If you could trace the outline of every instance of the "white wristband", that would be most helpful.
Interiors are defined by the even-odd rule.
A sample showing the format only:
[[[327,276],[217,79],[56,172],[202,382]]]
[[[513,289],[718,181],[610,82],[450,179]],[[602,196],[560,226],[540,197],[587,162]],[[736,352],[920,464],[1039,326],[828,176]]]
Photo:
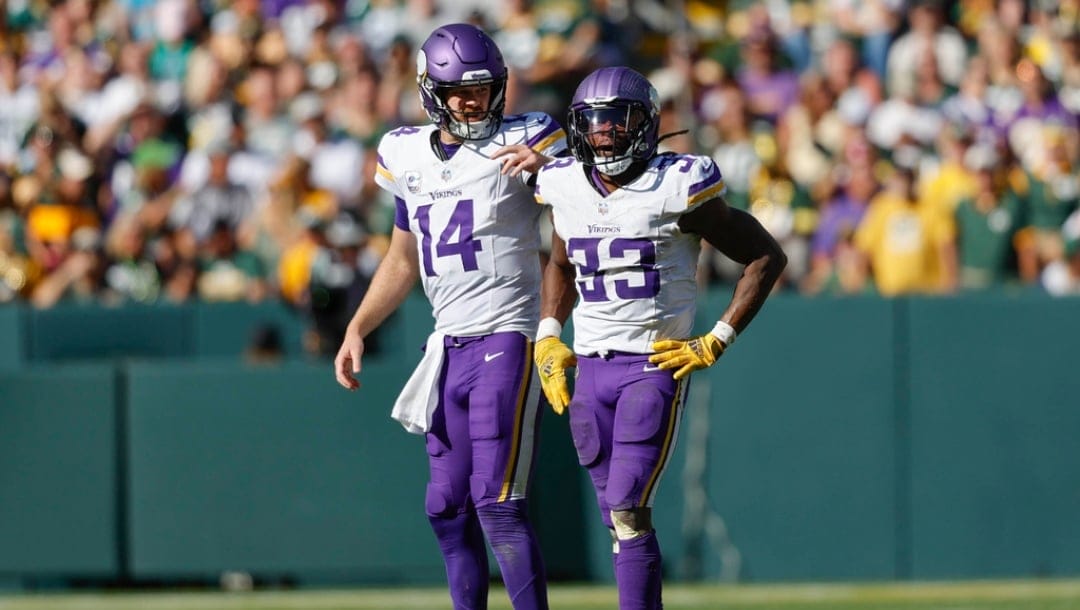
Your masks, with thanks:
[[[539,321],[536,341],[549,337],[561,337],[562,325],[555,317],[547,317]]]
[[[718,321],[710,333],[721,341],[725,347],[730,347],[735,341],[737,334],[734,328],[730,325],[722,321]]]

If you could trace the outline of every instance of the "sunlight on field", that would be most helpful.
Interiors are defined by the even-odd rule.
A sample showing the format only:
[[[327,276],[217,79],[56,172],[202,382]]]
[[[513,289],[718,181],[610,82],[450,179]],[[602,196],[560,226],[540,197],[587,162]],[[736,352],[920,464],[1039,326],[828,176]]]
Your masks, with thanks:
[[[1048,581],[1013,581],[860,585],[811,584],[797,585],[668,586],[665,590],[665,609],[670,610],[822,610],[826,608],[840,608],[844,610],[1080,610],[1080,580],[1052,580]],[[234,593],[222,593],[0,594],[0,610],[405,610],[450,609],[448,597],[442,589],[355,589],[349,590]],[[555,586],[551,592],[551,607],[555,609],[580,610],[616,608],[613,586]],[[491,594],[491,610],[508,610],[510,606],[503,590],[495,588]]]

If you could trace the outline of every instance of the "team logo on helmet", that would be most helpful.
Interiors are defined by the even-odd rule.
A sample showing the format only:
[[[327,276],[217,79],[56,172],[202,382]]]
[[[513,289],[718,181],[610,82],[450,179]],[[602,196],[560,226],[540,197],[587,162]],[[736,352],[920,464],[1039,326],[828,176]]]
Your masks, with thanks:
[[[423,80],[427,75],[427,55],[423,49],[418,49],[416,56],[416,70],[418,77],[418,82]]]

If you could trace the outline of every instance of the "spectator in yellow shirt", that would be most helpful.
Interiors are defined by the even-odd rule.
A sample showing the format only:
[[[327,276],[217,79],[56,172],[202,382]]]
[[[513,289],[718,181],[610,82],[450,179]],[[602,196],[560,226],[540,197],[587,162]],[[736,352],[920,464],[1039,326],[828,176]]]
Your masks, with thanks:
[[[974,173],[964,164],[964,158],[972,143],[972,135],[962,131],[959,127],[947,125],[938,136],[936,149],[939,159],[938,165],[932,172],[924,173],[924,177],[919,186],[919,198],[944,214],[951,217],[960,201],[974,197],[978,190],[978,181]]]
[[[943,292],[947,286],[953,285],[951,278],[956,275],[948,261],[955,260],[950,254],[954,244],[954,228],[949,219],[927,205],[920,204],[915,194],[916,173],[910,167],[898,166],[886,182],[884,191],[872,199],[855,235],[855,245],[865,258],[877,289],[883,296],[894,296],[906,294]]]

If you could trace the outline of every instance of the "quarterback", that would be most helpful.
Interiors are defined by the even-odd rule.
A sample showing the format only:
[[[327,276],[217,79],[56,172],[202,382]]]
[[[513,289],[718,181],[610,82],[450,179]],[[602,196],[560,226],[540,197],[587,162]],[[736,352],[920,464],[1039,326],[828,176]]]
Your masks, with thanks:
[[[620,609],[661,609],[661,552],[650,516],[657,487],[675,445],[690,372],[713,365],[757,313],[787,262],[779,245],[753,217],[728,206],[722,196],[725,188],[720,171],[709,157],[657,153],[659,112],[656,90],[645,77],[626,67],[602,68],[582,80],[573,97],[566,126],[572,157],[553,160],[537,174],[536,201],[552,207],[554,230],[551,259],[545,269],[535,359],[545,395],[557,414],[568,408],[571,431],[579,461],[591,477],[603,521],[613,534],[614,565]],[[702,238],[745,267],[729,304],[711,331],[692,337],[697,291],[695,272]],[[560,340],[562,325],[573,311],[573,351]],[[565,369],[578,367],[573,397],[569,393]]]
[[[389,250],[349,325],[334,363],[337,382],[349,389],[357,389],[365,338],[401,304],[419,278],[433,310],[435,333],[428,339],[425,356],[400,396],[392,414],[410,431],[425,434],[430,473],[424,506],[444,559],[454,609],[486,609],[489,573],[485,537],[491,545],[514,609],[547,609],[546,577],[539,547],[525,509],[539,420],[539,390],[533,382],[533,338],[539,316],[540,265],[539,206],[534,205],[532,184],[539,168],[566,149],[565,131],[543,112],[504,116],[507,70],[499,49],[487,35],[473,25],[455,24],[436,28],[417,53],[419,94],[432,124],[401,127],[384,135],[378,147],[376,182],[396,198],[396,215]]]

